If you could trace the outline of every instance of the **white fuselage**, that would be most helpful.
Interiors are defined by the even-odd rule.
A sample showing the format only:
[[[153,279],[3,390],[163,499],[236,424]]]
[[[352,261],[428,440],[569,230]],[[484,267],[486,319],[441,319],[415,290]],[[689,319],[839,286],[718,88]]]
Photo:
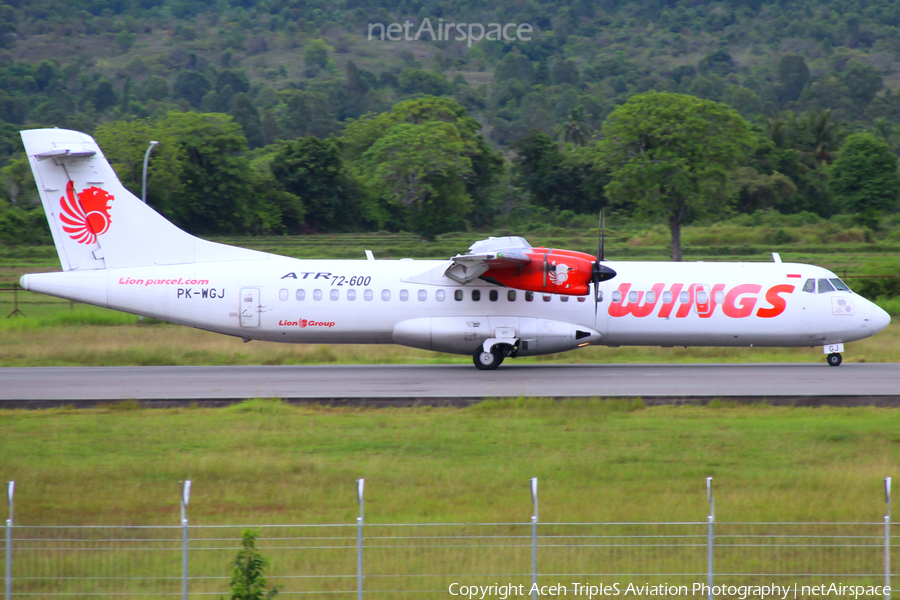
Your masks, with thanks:
[[[885,328],[891,319],[883,310],[851,291],[805,292],[801,289],[809,279],[836,279],[834,274],[818,266],[783,263],[707,263],[607,262],[619,275],[599,285],[603,295],[595,310],[594,298],[523,292],[478,280],[462,286],[444,276],[448,261],[394,260],[304,260],[261,254],[261,259],[77,271],[28,275],[21,279],[26,289],[252,340],[298,343],[399,344],[438,351],[471,354],[489,337],[522,340],[518,355],[553,353],[588,344],[676,346],[816,346],[860,340]]]

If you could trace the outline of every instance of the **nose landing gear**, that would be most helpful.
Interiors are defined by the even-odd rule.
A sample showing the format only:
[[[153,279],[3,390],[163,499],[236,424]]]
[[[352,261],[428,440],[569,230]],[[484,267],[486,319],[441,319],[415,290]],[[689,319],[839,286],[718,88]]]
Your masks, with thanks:
[[[833,367],[840,366],[842,362],[842,357],[840,353],[834,353],[827,355],[827,361],[828,365]]]

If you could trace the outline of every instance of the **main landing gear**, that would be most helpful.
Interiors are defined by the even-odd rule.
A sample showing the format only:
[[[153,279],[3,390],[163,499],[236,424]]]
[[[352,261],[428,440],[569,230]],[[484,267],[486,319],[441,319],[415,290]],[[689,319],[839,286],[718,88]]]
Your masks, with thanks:
[[[829,366],[837,367],[841,365],[842,361],[842,355],[835,352],[827,355],[827,362]]]
[[[490,352],[485,352],[481,346],[474,352],[473,357],[474,365],[480,370],[493,370],[500,366],[506,356],[501,346],[499,344],[492,347]]]

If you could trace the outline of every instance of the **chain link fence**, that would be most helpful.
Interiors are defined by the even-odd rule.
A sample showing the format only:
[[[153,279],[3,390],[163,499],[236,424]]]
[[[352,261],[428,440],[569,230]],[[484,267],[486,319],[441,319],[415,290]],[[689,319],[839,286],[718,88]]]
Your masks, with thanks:
[[[471,586],[512,585],[528,591],[535,581],[539,586],[563,584],[572,593],[575,584],[617,586],[623,594],[629,586],[694,586],[711,582],[715,586],[821,584],[880,586],[900,567],[900,552],[885,523],[716,523],[700,522],[677,523],[574,523],[408,524],[236,526],[187,526],[187,584],[189,597],[229,596],[229,565],[241,547],[242,532],[249,528],[258,532],[257,549],[270,560],[268,584],[281,586],[282,596],[356,599],[361,595],[372,598],[449,598],[452,584]],[[9,599],[81,597],[176,598],[183,596],[183,527],[39,527],[9,526],[11,550],[4,544],[1,563],[8,564]]]

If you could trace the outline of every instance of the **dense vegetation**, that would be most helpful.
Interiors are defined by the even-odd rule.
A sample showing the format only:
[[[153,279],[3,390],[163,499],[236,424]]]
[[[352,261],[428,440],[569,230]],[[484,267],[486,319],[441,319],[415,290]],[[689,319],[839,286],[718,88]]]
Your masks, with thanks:
[[[728,163],[700,168],[720,181],[693,179],[692,201],[681,209],[684,224],[761,211],[806,215],[811,221],[852,214],[871,241],[883,238],[896,220],[898,194],[897,153],[900,148],[900,95],[895,93],[900,57],[900,7],[886,0],[827,3],[817,0],[782,3],[754,0],[707,3],[641,1],[451,2],[349,0],[321,5],[294,0],[208,2],[77,0],[62,7],[48,0],[0,3],[0,239],[6,244],[39,242],[47,237],[17,133],[20,128],[59,125],[95,134],[127,186],[139,194],[142,157],[150,138],[161,142],[150,158],[149,202],[186,229],[203,234],[281,234],[369,230],[414,231],[429,239],[444,231],[496,227],[525,228],[534,223],[580,224],[577,214],[594,214],[605,205],[626,215],[658,216],[672,226],[671,214],[640,200],[655,192],[623,185],[606,139],[611,117],[631,98],[656,90],[658,98],[692,97],[712,102],[740,120],[748,132]],[[367,40],[368,24],[411,21],[414,31],[426,20],[530,23],[534,30],[530,40],[464,42]]]

